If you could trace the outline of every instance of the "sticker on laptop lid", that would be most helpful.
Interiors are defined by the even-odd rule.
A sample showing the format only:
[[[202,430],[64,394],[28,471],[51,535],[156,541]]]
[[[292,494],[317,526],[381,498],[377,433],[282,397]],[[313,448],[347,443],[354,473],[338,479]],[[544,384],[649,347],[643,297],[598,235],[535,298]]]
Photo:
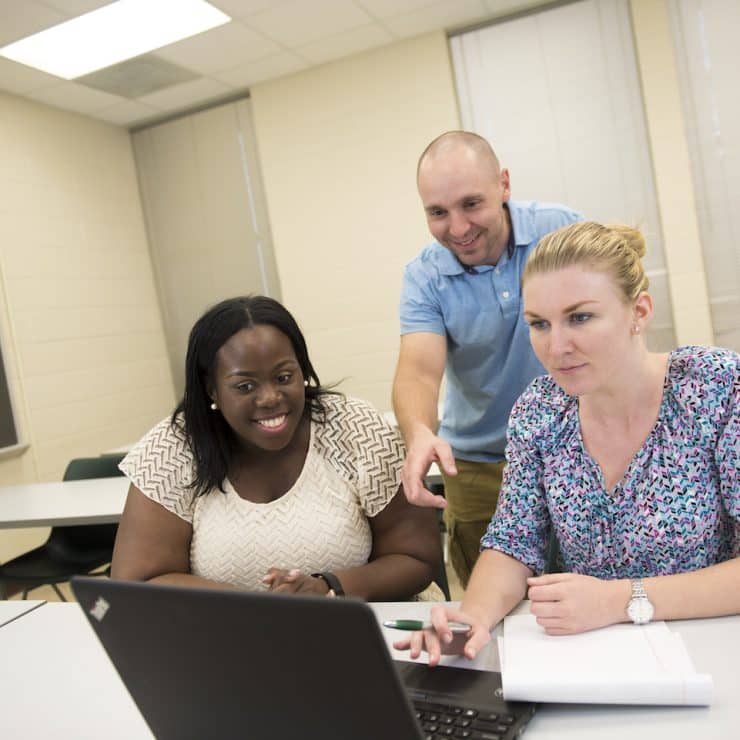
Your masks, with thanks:
[[[100,622],[105,616],[107,612],[111,605],[100,595],[95,602],[94,606],[88,611],[91,615]]]

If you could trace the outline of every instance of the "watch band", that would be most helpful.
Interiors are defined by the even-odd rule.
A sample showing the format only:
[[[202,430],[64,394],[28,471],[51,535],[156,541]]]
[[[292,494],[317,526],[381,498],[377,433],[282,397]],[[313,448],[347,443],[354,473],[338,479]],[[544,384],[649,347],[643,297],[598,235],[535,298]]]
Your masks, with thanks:
[[[321,578],[328,585],[329,589],[334,591],[336,597],[341,597],[346,595],[341,584],[341,583],[335,574],[331,572],[318,572],[310,574],[313,578]]]
[[[641,578],[631,579],[632,598],[642,598],[647,599],[647,594],[644,588],[643,582]]]

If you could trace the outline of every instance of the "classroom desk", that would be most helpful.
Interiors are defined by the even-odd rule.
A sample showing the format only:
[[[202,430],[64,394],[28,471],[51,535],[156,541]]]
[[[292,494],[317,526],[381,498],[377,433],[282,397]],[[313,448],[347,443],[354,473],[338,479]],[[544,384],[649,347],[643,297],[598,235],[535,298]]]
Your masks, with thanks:
[[[47,738],[83,740],[103,737],[133,740],[153,737],[77,605],[53,603],[43,605],[0,628],[0,653],[4,667],[0,674],[0,696],[4,700],[0,716],[0,737]],[[684,740],[737,738],[740,718],[738,666],[740,662],[740,616],[717,619],[675,622],[670,626],[682,635],[698,670],[712,673],[715,686],[714,702],[711,707],[628,707],[585,705],[541,705],[525,733],[526,740],[620,740],[637,735],[655,740]],[[429,604],[402,603],[372,605],[379,619],[426,616]],[[497,668],[498,658],[494,640],[477,660],[477,667]],[[397,631],[383,630],[388,643],[397,638]],[[447,658],[455,664],[462,658]]]
[[[0,529],[65,525],[100,524],[119,522],[123,510],[130,481],[124,475],[119,477],[25,484],[0,487]],[[442,479],[434,463],[428,477],[428,481],[441,483]]]
[[[130,481],[124,476],[119,477],[37,483],[0,487],[0,529],[65,525],[118,523],[122,513]]]
[[[144,720],[76,603],[48,603],[0,628],[0,657],[3,667],[0,671],[0,695],[2,702],[0,713],[0,737],[33,740],[47,738],[58,740],[98,740],[103,737],[118,740],[133,740],[154,738]]]
[[[44,600],[24,600],[16,601],[0,600],[0,628],[30,612],[46,603]]]

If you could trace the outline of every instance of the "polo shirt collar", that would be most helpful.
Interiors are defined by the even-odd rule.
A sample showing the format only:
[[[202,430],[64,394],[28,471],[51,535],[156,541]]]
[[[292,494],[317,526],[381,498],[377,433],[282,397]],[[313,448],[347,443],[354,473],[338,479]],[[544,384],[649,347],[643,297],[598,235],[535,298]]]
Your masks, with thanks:
[[[535,229],[535,223],[528,209],[519,207],[514,203],[507,203],[511,221],[514,246],[527,246],[537,239],[537,233]]]
[[[448,276],[461,274],[466,271],[466,268],[459,262],[450,249],[440,244],[441,250],[439,256],[437,266],[440,274]]]

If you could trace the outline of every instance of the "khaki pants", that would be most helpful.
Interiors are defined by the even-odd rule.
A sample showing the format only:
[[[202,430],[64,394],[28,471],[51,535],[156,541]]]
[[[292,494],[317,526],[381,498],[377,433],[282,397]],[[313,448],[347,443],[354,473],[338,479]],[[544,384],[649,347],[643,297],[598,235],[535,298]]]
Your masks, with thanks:
[[[445,522],[448,532],[448,542],[450,559],[454,569],[463,586],[466,587],[472,570],[480,551],[480,541],[495,511],[501,487],[504,462],[498,463],[475,462],[456,459],[457,476],[443,475],[447,507],[445,511]]]

